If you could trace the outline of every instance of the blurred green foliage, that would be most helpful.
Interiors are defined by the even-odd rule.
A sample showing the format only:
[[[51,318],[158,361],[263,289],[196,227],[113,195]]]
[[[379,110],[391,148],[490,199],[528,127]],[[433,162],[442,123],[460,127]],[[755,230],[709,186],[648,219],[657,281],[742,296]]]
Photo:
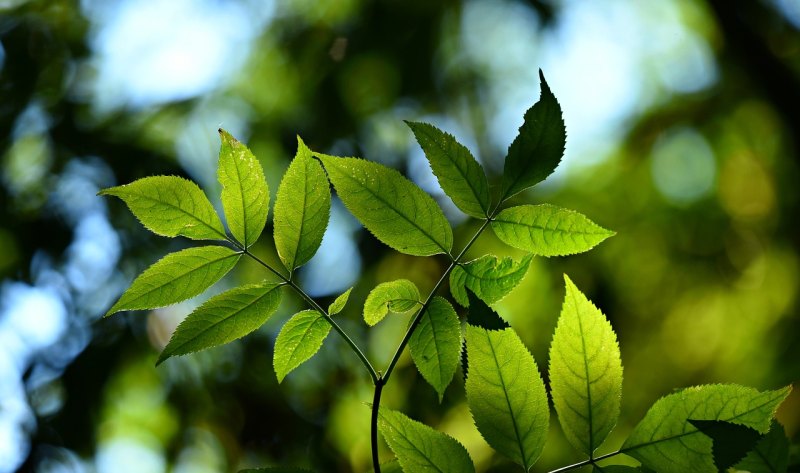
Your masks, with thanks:
[[[624,378],[621,422],[611,434],[609,448],[618,446],[649,405],[675,387],[725,381],[771,389],[800,380],[799,306],[800,270],[800,31],[776,1],[673,1],[678,23],[698,37],[715,62],[716,78],[708,86],[686,92],[668,90],[657,68],[638,71],[651,95],[591,152],[583,147],[545,189],[525,197],[579,210],[618,235],[586,255],[534,260],[522,285],[493,307],[512,324],[543,367],[563,296],[562,274],[566,272],[610,319],[621,343]],[[74,229],[53,204],[59,179],[73,160],[97,157],[113,174],[111,185],[154,174],[186,175],[213,189],[220,122],[246,141],[264,167],[271,191],[275,192],[301,135],[312,149],[381,161],[417,178],[424,173],[403,120],[442,116],[496,176],[507,144],[492,133],[503,111],[495,97],[516,77],[538,90],[534,72],[529,76],[473,58],[479,46],[502,58],[523,45],[557,54],[561,38],[551,39],[574,4],[566,1],[497,2],[537,21],[524,37],[503,37],[504,23],[489,31],[464,31],[465,15],[491,11],[489,2],[340,0],[324,3],[297,0],[279,3],[258,33],[240,66],[232,67],[209,91],[173,101],[105,106],[93,91],[98,77],[96,1],[0,1],[0,276],[30,281],[43,254],[57,261],[70,244]],[[39,415],[24,469],[42,472],[76,457],[104,471],[105,459],[141,458],[137,471],[221,471],[274,464],[314,467],[320,471],[365,471],[369,469],[368,407],[372,386],[340,339],[329,337],[321,353],[278,385],[272,367],[272,346],[282,323],[303,301],[288,302],[259,332],[239,343],[152,366],[175,326],[200,301],[93,323],[93,342],[49,384],[61,399],[60,409]],[[361,273],[339,322],[359,339],[376,366],[386,366],[408,320],[393,316],[368,331],[360,319],[360,307],[372,287],[381,282],[405,277],[429,292],[447,262],[396,254],[362,231],[349,230],[362,261]],[[449,386],[441,403],[405,354],[382,402],[455,437],[465,445],[480,471],[503,471],[508,465],[496,457],[471,423],[460,378]],[[129,279],[175,245],[146,233],[120,203],[110,203],[109,215],[124,247],[117,274]],[[560,466],[578,458],[554,422],[537,470]],[[777,415],[791,439],[800,432],[800,395],[796,389]],[[520,257],[486,233],[469,253]],[[265,277],[258,266],[245,262],[234,276],[236,283],[255,282]],[[252,249],[267,262],[280,264],[266,238]],[[559,98],[571,85],[547,74],[551,86]],[[649,19],[641,7],[629,11],[646,31]],[[460,242],[476,228],[456,227],[455,240]],[[582,114],[578,104],[564,104],[565,116]],[[440,198],[448,215],[458,221],[459,214]],[[569,143],[583,132],[568,125]],[[256,10],[258,2],[234,2]],[[644,36],[631,41],[661,41]]]

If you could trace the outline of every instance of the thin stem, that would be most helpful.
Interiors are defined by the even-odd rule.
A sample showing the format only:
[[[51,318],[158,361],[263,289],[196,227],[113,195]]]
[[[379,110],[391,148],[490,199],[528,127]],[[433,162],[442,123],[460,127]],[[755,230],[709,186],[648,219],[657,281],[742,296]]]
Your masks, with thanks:
[[[587,460],[563,467],[551,471],[548,473],[560,473],[580,468],[587,465],[594,464],[598,461],[612,457],[622,453],[622,450],[617,451],[606,454]]]
[[[358,346],[336,322],[330,316],[326,310],[325,310],[289,277],[285,276],[245,248],[234,240],[227,239],[245,254],[273,273],[305,300],[312,308],[319,312],[322,316],[345,341],[351,349],[358,357],[369,373],[375,385],[380,381],[377,373],[362,351]]]
[[[380,473],[381,471],[378,453],[378,421],[379,409],[382,391],[385,381],[384,377],[379,377],[378,381],[375,384],[374,399],[373,399],[371,419],[371,447],[374,473]]]

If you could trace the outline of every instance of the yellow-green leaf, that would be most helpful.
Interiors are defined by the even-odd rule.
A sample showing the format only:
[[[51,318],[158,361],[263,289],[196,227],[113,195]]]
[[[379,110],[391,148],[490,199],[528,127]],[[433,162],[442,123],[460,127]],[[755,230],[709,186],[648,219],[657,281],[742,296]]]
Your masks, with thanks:
[[[338,313],[342,311],[346,305],[349,299],[350,294],[353,288],[351,287],[345,292],[336,298],[333,303],[331,303],[328,309],[328,314],[333,315]]]
[[[466,290],[470,289],[488,304],[492,304],[502,299],[520,283],[526,274],[532,259],[532,255],[526,255],[517,262],[508,256],[500,259],[492,255],[486,255],[482,257],[455,267],[450,275],[450,289],[454,299],[463,306],[468,307],[469,302]]]
[[[283,380],[287,374],[312,357],[321,347],[331,328],[330,323],[323,318],[322,314],[315,310],[305,310],[296,314],[285,323],[278,336],[275,343],[273,361],[275,371],[279,382]]]
[[[418,289],[414,283],[405,279],[401,279],[393,281],[381,283],[370,292],[364,304],[364,320],[368,325],[373,326],[379,322],[391,311],[399,313],[407,312],[413,309],[420,301],[420,294]]]

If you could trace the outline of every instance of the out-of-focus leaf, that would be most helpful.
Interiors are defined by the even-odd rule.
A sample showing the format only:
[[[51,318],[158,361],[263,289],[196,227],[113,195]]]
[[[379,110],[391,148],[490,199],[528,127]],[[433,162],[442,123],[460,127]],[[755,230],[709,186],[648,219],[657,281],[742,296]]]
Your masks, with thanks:
[[[171,339],[159,357],[157,365],[172,356],[187,354],[231,342],[248,334],[262,326],[278,309],[280,302],[280,285],[268,282],[240,287],[228,291],[211,298],[191,313],[177,328]]]
[[[449,253],[452,247],[452,230],[441,209],[431,197],[397,171],[380,164],[356,158],[343,158],[316,154],[322,161],[335,188],[339,197],[351,213],[377,238],[389,247],[406,254],[421,256],[428,256],[440,253]]]
[[[364,320],[368,325],[373,326],[379,322],[391,311],[401,313],[407,312],[416,307],[420,300],[420,294],[418,289],[414,283],[405,279],[381,283],[370,292],[364,303]]]
[[[490,202],[488,181],[482,167],[475,159],[467,148],[459,143],[453,136],[442,131],[430,124],[406,121],[422,148],[440,185],[444,191],[453,201],[455,205],[465,213],[477,218],[484,218],[488,215]]]
[[[323,318],[322,314],[315,310],[305,310],[296,314],[285,323],[276,340],[274,350],[274,367],[279,383],[290,372],[309,359],[318,352],[331,329],[330,323]]]
[[[412,358],[415,364],[425,380],[438,392],[440,403],[445,390],[450,383],[458,365],[461,348],[461,326],[457,315],[451,304],[446,300],[440,297],[434,297],[431,301],[409,341],[409,346]]]
[[[510,246],[541,256],[563,256],[587,251],[615,233],[599,226],[579,213],[547,204],[540,205],[522,205],[502,210],[491,223],[492,228],[499,239]]]
[[[329,219],[331,202],[330,187],[323,168],[298,136],[298,149],[296,155],[282,179],[277,192],[274,221],[274,236],[277,252],[286,267],[291,271],[309,261],[320,247]]]
[[[193,239],[204,240],[226,240],[227,236],[219,218],[205,194],[194,182],[175,176],[152,176],[137,180],[129,184],[101,190],[98,195],[110,195],[118,197],[124,201],[132,212],[147,229],[158,235],[173,237],[180,235]]]
[[[450,275],[450,289],[454,299],[463,306],[469,306],[469,300],[466,291],[467,287],[488,304],[492,304],[500,300],[513,290],[523,279],[530,265],[532,255],[527,255],[518,261],[508,257],[500,259],[493,255],[486,255],[482,257],[455,267]]]
[[[221,144],[219,156],[218,180],[222,186],[221,199],[228,225],[232,235],[246,248],[255,243],[260,236],[265,226],[269,209],[270,194],[261,164],[247,147],[223,129],[219,129]]]
[[[170,305],[190,298],[200,294],[220,279],[235,266],[242,254],[222,246],[205,246],[189,248],[167,255],[140,274],[107,313],[106,316],[124,310],[150,309]]]

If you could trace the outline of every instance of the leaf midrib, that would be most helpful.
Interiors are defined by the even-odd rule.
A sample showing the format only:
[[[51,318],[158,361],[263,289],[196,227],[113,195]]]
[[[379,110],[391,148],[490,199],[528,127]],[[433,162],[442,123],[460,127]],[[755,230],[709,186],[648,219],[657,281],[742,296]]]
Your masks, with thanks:
[[[130,194],[142,199],[154,202],[173,208],[186,215],[193,219],[212,231],[214,233],[222,237],[223,240],[227,240],[227,236],[222,233],[217,229],[212,226],[209,223],[202,220],[195,215],[191,213],[180,207],[168,202],[156,199],[151,197],[146,194],[138,194],[130,191]]]

